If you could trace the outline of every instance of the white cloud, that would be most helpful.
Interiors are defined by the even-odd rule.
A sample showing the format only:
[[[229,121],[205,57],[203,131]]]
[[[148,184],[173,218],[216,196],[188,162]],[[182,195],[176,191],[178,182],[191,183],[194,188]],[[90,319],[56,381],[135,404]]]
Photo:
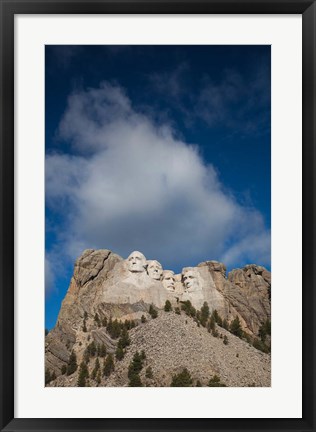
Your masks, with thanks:
[[[131,102],[121,89],[104,82],[100,88],[77,92],[71,95],[59,131],[61,138],[70,142],[75,156],[64,154],[48,154],[46,160],[46,195],[49,208],[64,215],[65,221],[58,233],[60,254],[62,258],[67,255],[74,259],[86,248],[108,248],[126,257],[132,250],[140,250],[150,259],[158,259],[166,266],[194,265],[202,260],[226,258],[232,265],[244,256],[263,265],[269,263],[270,233],[265,230],[262,218],[258,212],[241,207],[223,188],[212,165],[205,165],[196,146],[185,143],[178,139],[169,125],[157,126],[146,116],[135,111]],[[232,238],[236,240],[229,249],[224,245],[231,244]]]
[[[46,255],[45,260],[45,291],[46,295],[50,294],[54,289],[55,285],[55,278],[54,273],[52,268],[51,263],[48,257]]]
[[[239,241],[225,252],[223,255],[222,260],[227,266],[234,266],[236,262],[240,262],[242,261],[250,263],[259,264],[265,264],[270,262],[271,253],[270,248],[271,250],[270,232],[263,231],[252,234],[253,233],[248,234],[245,238]]]

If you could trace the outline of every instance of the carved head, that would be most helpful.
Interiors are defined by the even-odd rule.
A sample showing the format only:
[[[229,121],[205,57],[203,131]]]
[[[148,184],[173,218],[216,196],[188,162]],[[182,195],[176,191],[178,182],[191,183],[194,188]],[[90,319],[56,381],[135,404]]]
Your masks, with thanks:
[[[161,279],[162,273],[163,272],[161,264],[158,261],[154,260],[151,260],[147,261],[147,265],[148,263],[147,270],[148,274],[152,279],[159,280]]]
[[[182,281],[184,285],[185,289],[185,291],[189,291],[191,292],[196,290],[199,289],[199,281],[197,271],[195,268],[191,267],[187,267],[182,270]]]
[[[164,271],[163,272],[162,279],[162,283],[165,289],[166,289],[173,292],[175,289],[175,281],[174,272],[170,270],[166,270]]]
[[[134,272],[143,272],[145,271],[146,263],[146,259],[144,255],[140,252],[139,251],[135,251],[131,253],[127,259],[128,267],[129,271]]]

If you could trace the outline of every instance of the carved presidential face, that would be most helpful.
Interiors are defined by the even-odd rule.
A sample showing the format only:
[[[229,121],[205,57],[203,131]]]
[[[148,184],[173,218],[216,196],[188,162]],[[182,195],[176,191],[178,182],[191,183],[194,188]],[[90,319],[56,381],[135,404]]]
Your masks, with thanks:
[[[198,277],[196,270],[192,268],[187,268],[182,271],[182,280],[186,291],[193,291],[199,288],[199,284]]]
[[[149,277],[156,280],[160,280],[163,272],[161,264],[158,261],[154,260],[150,260],[152,261],[147,261],[148,267],[147,265],[147,270]]]
[[[174,272],[169,270],[167,270],[163,272],[162,279],[162,283],[165,289],[169,290],[170,291],[174,291],[175,289],[175,281]]]
[[[135,251],[130,254],[130,255],[127,259],[128,267],[129,271],[134,272],[144,272],[145,270],[146,262],[146,258],[141,252]]]

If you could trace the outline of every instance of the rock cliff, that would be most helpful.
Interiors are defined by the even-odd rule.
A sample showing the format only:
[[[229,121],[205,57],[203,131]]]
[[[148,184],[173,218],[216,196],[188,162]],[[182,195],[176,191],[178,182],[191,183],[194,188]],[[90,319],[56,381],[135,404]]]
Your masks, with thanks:
[[[106,328],[106,322],[117,319],[121,322],[132,320],[137,324],[144,323],[129,331],[133,342],[114,374],[101,385],[126,385],[126,365],[135,350],[145,349],[152,358],[152,365],[156,378],[150,385],[168,385],[172,373],[182,367],[188,367],[184,357],[180,355],[181,345],[188,345],[187,351],[191,360],[200,349],[208,353],[196,362],[195,375],[203,384],[211,373],[220,373],[225,380],[225,385],[269,385],[269,356],[250,346],[246,341],[229,334],[234,342],[225,347],[220,339],[212,337],[206,329],[197,327],[198,321],[186,318],[181,313],[181,306],[186,303],[199,310],[206,302],[211,314],[215,309],[221,320],[228,324],[238,317],[244,335],[249,336],[248,341],[256,338],[262,325],[270,320],[271,274],[263,267],[252,264],[232,271],[226,275],[226,268],[224,264],[214,261],[206,261],[195,267],[185,267],[180,274],[174,274],[172,270],[162,269],[160,262],[153,260],[147,261],[142,253],[135,251],[126,260],[109,250],[98,250],[88,249],[76,261],[68,291],[62,303],[56,325],[48,334],[45,341],[46,361],[46,369],[58,377],[49,385],[75,385],[76,379],[62,375],[61,371],[69,362],[71,352],[76,352],[79,362],[83,357],[85,349],[92,339],[97,345],[103,345],[109,354],[117,349],[117,342],[109,334]],[[238,360],[239,378],[233,379],[233,362],[231,367],[220,365],[223,349],[227,358],[234,359],[236,351],[245,353],[244,361],[248,357],[253,359],[249,366],[251,370],[261,371],[262,380],[253,380],[247,368],[243,377],[241,360]],[[157,320],[151,320],[149,313],[150,304],[159,310],[163,309],[167,300],[180,314],[160,312]],[[165,357],[165,365],[155,362],[158,346],[161,358]],[[179,355],[171,355],[169,348],[174,349],[179,342]],[[161,333],[159,326],[174,328],[171,332]],[[222,338],[228,332],[220,326]],[[263,362],[265,373],[261,369],[260,362]],[[231,369],[231,374],[227,371],[227,367]],[[200,368],[204,369],[198,374]]]

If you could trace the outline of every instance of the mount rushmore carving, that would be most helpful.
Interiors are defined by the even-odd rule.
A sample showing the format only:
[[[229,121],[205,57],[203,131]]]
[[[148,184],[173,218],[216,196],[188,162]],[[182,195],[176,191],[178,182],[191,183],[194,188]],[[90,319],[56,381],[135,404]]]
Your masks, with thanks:
[[[167,299],[175,306],[181,306],[181,302],[190,301],[195,308],[200,309],[206,301],[211,311],[216,309],[223,319],[230,321],[238,316],[245,331],[256,334],[262,323],[265,319],[270,318],[270,302],[271,274],[263,267],[252,264],[240,269],[232,270],[227,276],[225,264],[215,261],[206,261],[199,264],[195,267],[184,267],[179,275],[168,269],[163,269],[162,265],[156,260],[148,260],[140,251],[134,251],[125,259],[107,249],[99,250],[88,249],[80,256],[76,262],[72,279],[58,317],[58,325],[67,322],[74,328],[80,327],[84,312],[95,315],[96,311],[100,316],[109,315],[122,319],[130,318],[139,319],[148,306],[152,304],[159,308],[163,308]]]
[[[181,274],[176,274],[171,270],[168,269],[164,270],[159,262],[155,260],[147,260],[145,256],[139,251],[133,251],[128,258],[117,263],[113,269],[109,272],[107,280],[102,286],[103,292],[103,302],[118,303],[122,304],[127,303],[132,304],[141,301],[151,304],[152,303],[159,308],[162,308],[167,300],[174,304],[180,301],[190,301],[194,307],[200,308],[205,301],[209,303],[211,307],[222,310],[225,309],[225,316],[227,313],[224,298],[217,292],[214,281],[210,273],[202,267],[189,267],[183,268]]]
[[[128,269],[132,273],[146,273],[150,279],[161,282],[163,288],[170,293],[176,295],[178,301],[182,296],[186,297],[186,300],[192,300],[195,304],[199,303],[198,298],[202,301],[203,299],[203,281],[197,269],[190,267],[184,268],[181,274],[177,275],[176,276],[172,270],[163,270],[162,265],[156,260],[146,260],[145,256],[140,251],[133,251],[126,260]],[[190,295],[190,293],[196,293],[195,295]],[[135,284],[139,281],[135,280]],[[200,297],[197,293],[200,293]]]

